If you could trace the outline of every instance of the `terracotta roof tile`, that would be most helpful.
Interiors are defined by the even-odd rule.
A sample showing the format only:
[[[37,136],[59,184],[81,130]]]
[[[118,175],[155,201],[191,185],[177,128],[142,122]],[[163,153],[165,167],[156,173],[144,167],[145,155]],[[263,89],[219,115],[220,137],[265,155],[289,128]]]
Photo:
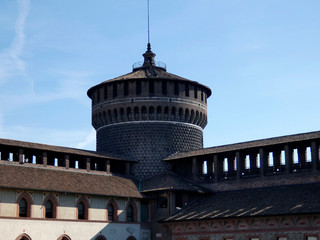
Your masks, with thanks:
[[[320,131],[313,132],[291,135],[264,139],[245,142],[225,145],[207,148],[204,148],[196,150],[185,152],[178,152],[163,160],[173,160],[191,157],[194,157],[202,155],[219,153],[239,150],[251,148],[255,148],[274,145],[304,141],[314,139],[320,139]]]
[[[141,192],[148,192],[155,191],[168,190],[185,191],[203,193],[208,192],[208,190],[194,183],[187,179],[177,175],[171,172],[166,172],[154,176],[150,178],[143,181],[142,188]]]
[[[190,204],[174,215],[164,221],[174,221],[199,220],[221,218],[264,216],[275,215],[301,214],[314,213],[320,213],[320,182],[311,184],[297,185],[244,190],[223,192],[219,192],[211,196],[203,198]],[[190,213],[198,213],[196,214],[190,215]]]
[[[17,147],[33,149],[46,151],[61,152],[59,153],[71,154],[80,155],[89,157],[93,157],[109,159],[118,160],[132,161],[133,160],[125,159],[121,156],[115,154],[107,153],[102,153],[94,151],[85,150],[73,148],[64,147],[51,145],[35,143],[31,142],[20,141],[8,139],[1,139],[0,137],[0,145]]]
[[[74,193],[91,195],[112,196],[122,197],[141,198],[141,195],[133,181],[127,178],[98,173],[93,173],[74,170],[65,170],[48,168],[28,165],[29,166],[10,163],[0,163],[0,188],[7,188],[31,190],[42,191],[47,191],[67,193]]]

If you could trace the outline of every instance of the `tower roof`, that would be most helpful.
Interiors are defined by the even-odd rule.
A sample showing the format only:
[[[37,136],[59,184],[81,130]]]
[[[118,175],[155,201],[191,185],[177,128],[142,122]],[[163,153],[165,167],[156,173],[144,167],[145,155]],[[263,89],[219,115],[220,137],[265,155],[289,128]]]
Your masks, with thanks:
[[[95,87],[108,83],[111,83],[117,81],[122,81],[138,79],[158,79],[175,80],[189,82],[200,86],[205,89],[208,98],[211,94],[210,88],[204,85],[199,83],[168,72],[166,70],[165,64],[159,62],[155,62],[153,58],[157,55],[151,51],[151,45],[148,43],[147,51],[143,55],[145,61],[138,63],[138,67],[133,67],[133,71],[129,73],[119,76],[109,80],[104,81],[97,85],[90,88],[87,94],[91,99],[92,91]]]

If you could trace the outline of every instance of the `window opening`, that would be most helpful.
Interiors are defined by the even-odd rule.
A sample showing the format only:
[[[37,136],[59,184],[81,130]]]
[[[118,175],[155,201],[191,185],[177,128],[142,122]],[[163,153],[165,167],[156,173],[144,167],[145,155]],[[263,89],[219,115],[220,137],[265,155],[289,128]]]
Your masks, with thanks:
[[[106,86],[104,86],[104,99],[107,99],[108,97],[108,87]]]
[[[294,149],[293,154],[293,163],[296,164],[298,163],[298,149]]]
[[[141,94],[141,80],[137,80],[136,83],[136,94],[139,95]]]
[[[189,97],[189,85],[187,82],[185,85],[185,96],[188,97]]]
[[[108,209],[108,220],[110,221],[114,221],[114,208],[112,204],[109,204]]]
[[[154,80],[149,80],[149,94],[152,95],[154,94]]]
[[[207,161],[203,161],[202,168],[202,173],[203,175],[207,174]]]
[[[115,82],[113,85],[113,98],[117,97],[117,85]]]
[[[162,94],[167,94],[167,82],[168,81],[164,80],[162,82]]]
[[[246,155],[245,162],[245,169],[250,169],[251,168],[250,163],[250,156],[248,155]]]
[[[19,203],[19,217],[27,217],[27,203],[26,199],[22,198]]]
[[[51,201],[49,200],[48,200],[45,205],[45,217],[48,218],[53,218],[53,205]]]
[[[99,104],[100,100],[100,89],[98,87],[97,92],[97,101]]]
[[[133,208],[130,204],[127,208],[127,222],[133,222]]]
[[[194,86],[194,98],[196,98],[197,100],[198,96],[198,91],[197,86]]]
[[[85,219],[85,207],[83,203],[81,201],[78,205],[78,219]]]
[[[129,85],[128,81],[125,81],[124,84],[124,96],[128,96],[129,94]]]
[[[311,162],[311,147],[307,147],[306,150],[306,162]]]
[[[268,157],[268,165],[269,167],[274,166],[273,152],[269,152]]]
[[[175,95],[179,95],[179,82],[174,82],[174,93]]]

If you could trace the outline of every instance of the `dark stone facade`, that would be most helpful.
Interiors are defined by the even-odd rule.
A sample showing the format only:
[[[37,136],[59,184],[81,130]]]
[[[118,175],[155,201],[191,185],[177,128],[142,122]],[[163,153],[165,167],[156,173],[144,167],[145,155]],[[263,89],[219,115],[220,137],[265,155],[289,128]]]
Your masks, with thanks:
[[[162,160],[170,155],[179,151],[187,151],[202,148],[203,146],[203,132],[200,127],[190,124],[177,122],[147,121],[136,121],[109,125],[97,130],[97,151],[102,151],[108,153],[114,153],[139,162],[132,166],[132,173],[139,179],[144,179],[150,177],[155,174],[162,172],[168,169],[169,165],[165,164]]]
[[[169,165],[162,160],[177,152],[199,149],[203,147],[203,130],[207,123],[207,99],[211,94],[211,89],[199,83],[167,72],[165,67],[156,64],[154,60],[155,55],[151,50],[150,43],[144,57],[144,64],[138,67],[134,67],[132,72],[103,82],[89,89],[88,95],[92,101],[92,124],[97,132],[97,152],[112,153],[138,163],[131,164],[131,173],[138,179],[142,180],[170,169]]]

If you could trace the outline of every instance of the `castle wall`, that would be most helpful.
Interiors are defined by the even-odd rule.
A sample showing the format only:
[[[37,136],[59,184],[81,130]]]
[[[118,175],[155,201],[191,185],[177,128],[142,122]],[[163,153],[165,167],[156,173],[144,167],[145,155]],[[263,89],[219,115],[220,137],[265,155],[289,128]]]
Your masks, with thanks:
[[[116,124],[106,126],[97,130],[97,151],[103,151],[109,153],[114,153],[119,154],[127,158],[139,161],[137,164],[133,165],[132,173],[139,178],[143,179],[168,169],[169,165],[167,165],[161,160],[177,151],[185,151],[202,148],[203,146],[203,132],[201,128],[195,125],[176,122],[154,121],[139,121],[135,122]]]
[[[87,240],[94,240],[97,236],[102,235],[106,237],[106,239],[110,240],[127,239],[130,235],[140,240],[140,224],[113,223],[97,222],[81,222],[75,221],[43,220],[21,219],[0,219],[0,224],[1,228],[0,235],[0,239],[15,239],[22,234],[26,234],[33,240],[56,240],[63,235],[68,235],[70,239]]]

